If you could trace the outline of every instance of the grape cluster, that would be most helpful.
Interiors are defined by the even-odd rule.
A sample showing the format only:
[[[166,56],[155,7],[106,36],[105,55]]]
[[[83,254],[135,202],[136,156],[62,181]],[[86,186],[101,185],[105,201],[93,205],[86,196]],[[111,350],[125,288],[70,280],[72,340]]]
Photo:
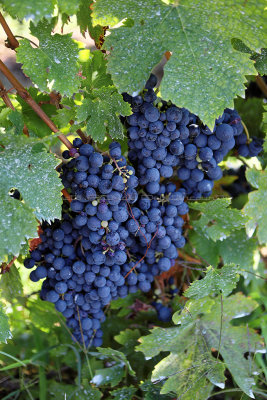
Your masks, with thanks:
[[[40,295],[42,299],[54,303],[56,308],[67,320],[67,326],[72,330],[74,339],[86,345],[100,346],[102,342],[101,322],[105,320],[104,307],[112,300],[140,290],[148,293],[155,275],[170,268],[178,254],[176,248],[184,245],[185,241],[182,234],[183,219],[179,216],[188,213],[188,207],[184,202],[184,189],[176,190],[175,184],[161,184],[158,191],[152,199],[144,192],[138,196],[136,189],[138,184],[134,168],[128,165],[121,153],[121,146],[115,142],[110,145],[109,154],[101,154],[88,144],[84,144],[78,139],[74,139],[74,149],[64,152],[63,157],[69,161],[62,165],[61,178],[65,187],[73,198],[69,206],[65,209],[61,220],[50,225],[46,223],[42,224],[41,242],[25,261],[26,268],[37,268],[30,273],[30,279],[34,282],[44,278]]]
[[[143,92],[137,96],[124,95],[124,100],[131,103],[133,114],[124,120],[128,132],[129,158],[134,167],[128,164],[122,153],[120,144],[116,142],[110,143],[109,152],[101,153],[91,145],[78,138],[74,140],[72,149],[63,152],[64,161],[61,168],[62,183],[72,200],[68,206],[64,203],[62,219],[51,224],[42,223],[41,242],[25,261],[25,268],[37,268],[29,273],[32,281],[44,279],[40,295],[42,299],[54,303],[56,308],[67,319],[67,325],[72,331],[74,339],[86,346],[100,346],[102,342],[101,324],[105,319],[104,307],[112,300],[140,290],[144,292],[150,291],[154,277],[172,268],[178,255],[178,249],[186,245],[182,230],[184,223],[182,216],[188,213],[188,207],[184,200],[186,196],[198,198],[211,195],[214,180],[220,179],[223,173],[218,165],[230,150],[236,147],[240,155],[250,156],[259,154],[262,142],[253,140],[249,145],[239,115],[235,110],[226,109],[222,116],[216,122],[213,131],[203,125],[196,115],[158,98],[154,91],[157,81],[155,76],[151,75]],[[160,320],[169,321],[171,309],[157,302],[156,307]],[[175,175],[180,179],[182,187],[178,189],[169,179]]]
[[[218,165],[232,148],[236,147],[239,154],[246,157],[250,157],[258,155],[262,149],[262,139],[254,139],[247,145],[247,137],[243,130],[243,124],[236,110],[226,109],[221,117],[216,120],[213,130],[202,124],[198,117],[183,108],[178,108],[170,102],[166,102],[158,98],[153,89],[157,83],[157,79],[152,73],[143,92],[139,95],[133,97],[124,93],[124,99],[130,103],[132,107],[133,113],[123,121],[127,128],[129,152],[129,159],[136,168],[140,185],[143,185],[148,193],[153,194],[158,192],[161,178],[171,178],[174,174],[174,169],[177,169],[177,175],[186,191],[186,195],[194,198],[209,197],[212,192],[214,181],[222,178],[222,171]]]
[[[68,214],[63,214],[63,221],[57,221],[51,225],[43,224],[42,227],[43,232],[40,237],[42,241],[24,262],[25,267],[30,269],[37,265],[37,268],[30,273],[30,279],[35,282],[41,279],[45,279],[42,284],[42,288],[40,294],[41,299],[54,303],[57,310],[63,314],[67,321],[67,325],[73,332],[74,339],[88,346],[91,344],[99,347],[102,343],[102,337],[103,333],[100,327],[105,318],[103,310],[104,305],[108,304],[112,296],[116,294],[117,286],[112,280],[106,281],[106,276],[112,272],[101,267],[103,263],[101,257],[102,253],[96,252],[93,262],[91,260],[92,253],[84,250],[81,244],[80,232],[75,223],[75,219]]]

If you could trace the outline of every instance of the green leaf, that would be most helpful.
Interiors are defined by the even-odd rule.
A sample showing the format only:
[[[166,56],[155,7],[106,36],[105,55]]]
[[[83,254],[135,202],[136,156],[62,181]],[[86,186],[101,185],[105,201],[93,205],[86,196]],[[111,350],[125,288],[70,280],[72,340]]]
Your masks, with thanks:
[[[135,387],[131,386],[127,387],[124,387],[110,392],[110,393],[114,399],[115,400],[132,400],[134,394],[137,390]]]
[[[197,254],[205,261],[209,264],[214,265],[212,266],[217,266],[219,261],[219,251],[217,243],[213,242],[213,241],[206,238],[202,233],[198,234],[198,233],[192,230],[190,233],[190,242],[193,246],[196,251]]]
[[[168,400],[173,399],[173,396],[171,395],[161,395],[160,392],[161,387],[158,386],[160,385],[154,385],[156,384],[149,381],[146,381],[140,385],[140,387],[144,393],[144,400]]]
[[[39,88],[41,91],[54,90],[58,91],[63,95],[71,96],[75,92],[77,92],[80,86],[80,79],[78,75],[79,69],[77,62],[78,54],[78,45],[71,38],[71,34],[61,35],[57,34],[51,35],[51,30],[53,27],[53,23],[49,23],[45,18],[36,25],[30,24],[31,33],[39,39],[39,48],[33,48],[28,40],[24,39],[20,41],[20,45],[17,51],[18,61],[23,64],[23,70]]]
[[[255,62],[255,67],[259,73],[259,74],[264,75],[266,75],[267,73],[267,48],[262,48],[261,50],[261,54],[254,53],[252,57],[252,58]]]
[[[2,275],[0,279],[0,289],[1,297],[7,301],[13,304],[16,298],[17,298],[23,294],[22,284],[19,272],[15,265],[13,264],[9,270],[9,271]]]
[[[151,335],[141,338],[142,344],[136,348],[144,353],[146,357],[151,356],[151,347],[155,346],[154,355],[159,353],[159,351],[170,351],[171,354],[158,363],[152,373],[152,382],[157,382],[166,381],[163,386],[161,391],[162,395],[173,391],[187,400],[192,399],[198,399],[205,400],[211,391],[212,385],[208,383],[207,378],[209,379],[209,373],[213,372],[211,376],[214,382],[214,377],[218,375],[218,364],[221,364],[220,373],[220,377],[215,383],[220,387],[224,387],[224,368],[220,361],[213,358],[209,350],[205,345],[202,336],[196,328],[194,323],[191,321],[190,325],[180,328],[173,328],[165,329],[159,328],[153,329]]]
[[[8,193],[11,188],[17,188],[23,197],[24,203],[19,203],[16,199],[14,204],[14,200],[8,199],[9,203],[21,213],[23,209],[26,216],[26,211],[30,211],[29,207],[34,209],[36,217],[41,220],[42,219],[50,221],[56,218],[61,218],[61,203],[62,205],[61,193],[62,185],[59,178],[59,175],[55,169],[59,162],[54,155],[38,150],[38,145],[42,143],[37,140],[28,138],[24,136],[0,135],[0,141],[5,147],[0,153],[0,162],[1,174],[0,179],[1,191],[8,197]],[[27,218],[25,218],[24,224]]]
[[[189,207],[202,212],[199,220],[193,222],[194,227],[208,238],[212,239],[213,241],[222,240],[230,235],[233,230],[240,229],[244,226],[248,219],[241,211],[234,209],[228,208],[231,202],[231,200],[227,198],[222,198],[214,200],[200,203],[198,202],[190,203]]]
[[[114,336],[114,339],[120,344],[128,348],[134,347],[137,343],[137,341],[140,337],[140,331],[137,329],[132,329],[134,330],[128,329],[125,330],[120,332],[118,335]]]
[[[215,269],[211,267],[207,267],[206,275],[203,279],[199,280],[195,280],[190,286],[184,293],[185,296],[191,298],[195,299],[199,299],[212,294],[218,294],[221,292],[224,296],[228,296],[236,286],[239,279],[238,271],[239,267],[233,264],[225,265],[220,269]]]
[[[23,122],[22,114],[17,110],[11,110],[11,111],[8,116],[8,118],[11,122],[15,128],[15,132],[18,136],[19,135],[23,134],[24,120]]]
[[[86,88],[90,95],[92,89],[97,89],[102,88],[108,86],[112,86],[113,84],[111,76],[107,71],[107,61],[103,53],[98,50],[96,50],[91,53],[89,58],[82,66],[83,76],[86,78],[82,80],[81,86]]]
[[[231,320],[250,314],[257,306],[257,302],[238,293],[223,299],[223,308],[220,298],[193,300],[187,302],[182,312],[175,313],[172,320],[180,326],[173,328],[154,328],[151,334],[140,339],[141,344],[136,348],[147,356],[155,355],[162,351],[171,353],[158,364],[157,364],[152,374],[152,379],[166,380],[162,392],[174,390],[181,396],[182,392],[186,394],[185,398],[206,399],[207,394],[205,391],[208,380],[213,384],[223,388],[225,378],[223,373],[224,365],[218,360],[212,357],[211,350],[215,349],[220,352],[226,366],[230,371],[234,379],[239,386],[247,395],[252,396],[252,387],[255,383],[252,377],[256,370],[253,360],[247,360],[243,355],[248,352],[264,351],[264,346],[259,335],[252,330],[242,326],[231,326]]]
[[[8,323],[8,319],[4,312],[4,311],[2,306],[0,302],[0,342],[2,342],[7,343],[7,339],[11,339],[12,337],[12,335],[10,331]]]
[[[202,353],[202,349],[199,342],[195,341],[194,345],[187,349],[187,357],[185,359],[183,354],[172,354],[165,358],[159,363],[156,366],[152,374],[152,382],[166,380],[160,393],[164,394],[174,392],[185,400],[206,400],[211,393],[213,385],[207,381],[206,377],[211,370],[216,367],[219,362],[215,360],[213,362],[211,359],[207,361],[207,352]],[[225,378],[223,375],[222,380],[218,382],[220,387],[224,387],[224,382]],[[222,365],[222,375],[224,370]]]
[[[248,129],[250,136],[262,136],[262,130],[261,126],[263,118],[264,109],[263,104],[263,99],[252,97],[254,98],[249,98],[245,100],[240,98],[235,100],[235,107],[238,111],[240,115],[242,120],[245,124]]]
[[[129,373],[134,376],[135,374],[129,362],[124,354],[124,353],[121,352],[117,350],[109,348],[99,348],[101,347],[97,348],[99,353],[102,355],[106,356],[109,358],[111,358],[116,361],[124,364],[127,368]]]
[[[19,20],[28,19],[32,19],[36,21],[40,20],[44,17],[48,18],[52,18],[53,13],[54,9],[54,0],[47,0],[44,4],[43,0],[15,0],[11,2],[8,0],[2,0],[5,10],[15,19],[21,19]]]
[[[51,130],[45,123],[27,103],[22,99],[18,98],[21,108],[22,116],[20,113],[20,116],[27,127],[29,131],[30,136],[33,136],[41,138],[51,135]],[[29,88],[29,93],[38,104],[43,103],[50,102],[50,98],[48,94],[41,93],[35,88]],[[56,109],[54,105],[50,104],[41,104],[42,110],[50,117],[56,113]],[[16,124],[16,129],[19,129],[21,123],[20,121],[18,127]]]
[[[53,381],[52,380],[49,384],[49,393],[52,399],[58,399],[71,400],[100,400],[102,396],[101,392],[96,388],[94,388],[88,385],[84,385],[79,388],[79,387],[73,385],[69,385]]]
[[[45,332],[50,331],[54,324],[59,322],[60,320],[59,316],[55,309],[54,304],[44,301],[38,298],[36,300],[29,302],[28,307],[29,307],[30,315],[30,319],[34,326],[42,330],[47,331]]]
[[[253,271],[253,266],[255,262],[254,258],[257,251],[257,240],[254,238],[249,239],[246,234],[245,230],[244,229],[237,231],[233,231],[231,235],[227,238],[221,242],[217,242],[220,253],[225,263],[233,263],[243,268]]]
[[[79,3],[75,1],[71,0],[57,0],[58,7],[60,12],[63,13],[67,14],[69,16],[73,15],[78,11],[79,7]]]
[[[31,139],[24,136],[16,136],[9,134],[4,135],[0,135],[1,148],[0,155],[0,166],[1,170],[0,181],[0,215],[2,223],[0,229],[0,259],[3,260],[4,256],[8,254],[18,255],[22,244],[26,243],[26,239],[32,238],[37,236],[37,222],[36,218],[50,221],[56,218],[61,218],[61,203],[62,205],[61,193],[62,185],[60,181],[59,176],[55,168],[59,162],[53,155],[45,152],[40,152],[39,145],[43,144],[35,139]],[[9,192],[11,188],[17,188],[22,196],[23,202],[10,197]]]
[[[81,0],[80,3],[79,9],[77,13],[77,23],[80,27],[81,32],[84,36],[85,35],[85,31],[88,30],[89,34],[94,41],[98,49],[101,45],[101,38],[104,34],[105,32],[104,27],[103,27],[99,25],[93,26],[92,21],[92,12],[91,7],[94,1],[90,0]]]
[[[257,234],[260,244],[264,244],[267,243],[267,223],[266,225],[267,217],[267,170],[261,171],[254,169],[246,170],[246,177],[251,185],[258,189],[248,194],[248,202],[244,208],[244,213],[251,218],[246,225],[246,231],[250,237],[258,226]]]
[[[103,143],[107,132],[113,139],[118,138],[123,139],[123,127],[118,116],[122,115],[126,116],[131,114],[131,108],[125,101],[124,103],[122,96],[116,91],[115,87],[104,87],[102,88],[93,90],[92,94],[95,99],[85,98],[82,104],[77,111],[77,117],[79,122],[87,120],[87,134],[91,136],[96,141]]]
[[[63,108],[58,109],[55,116],[52,118],[58,128],[61,129],[64,127],[68,126],[71,120],[75,120],[76,116],[75,103],[72,99],[63,99],[61,103],[61,104]]]
[[[124,365],[122,362],[111,367],[103,369],[99,369],[95,371],[95,374],[91,382],[97,386],[108,385],[110,384],[112,388],[113,387],[119,384],[124,377],[125,376],[125,372]]]
[[[1,221],[0,232],[0,261],[4,261],[5,257],[10,254],[18,255],[23,244],[26,243],[26,240],[37,236],[37,228],[38,224],[32,208],[25,204],[8,196],[8,195],[0,190],[0,217]]]
[[[245,75],[255,74],[255,70],[249,54],[241,53],[234,50],[229,39],[233,37],[241,38],[250,48],[257,51],[266,41],[266,37],[263,32],[264,21],[263,12],[265,5],[263,0],[259,2],[253,0],[247,5],[241,0],[235,1],[235,12],[233,16],[232,3],[220,0],[215,3],[211,0],[204,2],[183,0],[169,5],[159,0],[143,0],[138,2],[138,8],[135,0],[129,0],[126,8],[124,0],[98,0],[94,7],[93,18],[95,24],[108,25],[114,26],[124,19],[128,19],[131,23],[122,24],[111,32],[106,38],[103,47],[110,53],[108,70],[112,75],[113,81],[120,92],[126,91],[132,94],[141,90],[153,67],[158,64],[166,51],[172,52],[172,56],[165,66],[163,79],[161,85],[161,93],[164,99],[170,100],[178,106],[185,107],[197,115],[208,125],[212,128],[216,117],[222,114],[225,107],[233,107],[233,98],[237,95],[244,96],[244,89]]]

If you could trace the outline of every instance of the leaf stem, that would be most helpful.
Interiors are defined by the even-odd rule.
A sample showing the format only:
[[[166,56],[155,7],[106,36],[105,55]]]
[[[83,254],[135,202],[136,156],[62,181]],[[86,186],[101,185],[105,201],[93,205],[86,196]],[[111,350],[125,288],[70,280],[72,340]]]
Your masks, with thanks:
[[[221,343],[222,335],[223,319],[223,302],[222,293],[221,291],[220,298],[221,308],[220,325],[220,331],[219,342],[218,349],[217,360],[218,360],[220,353]]]
[[[9,47],[14,50],[18,47],[19,47],[19,43],[13,34],[8,25],[6,21],[1,12],[0,13],[0,22],[6,34],[8,39]]]
[[[54,133],[59,133],[58,137],[61,141],[68,149],[72,149],[72,144],[59,130],[53,122],[31,96],[29,92],[25,89],[12,73],[0,59],[0,70],[6,77],[10,82],[16,90],[18,95],[33,109],[36,113],[46,124]]]
[[[17,35],[15,35],[15,38],[19,38],[28,40],[30,43],[37,47],[39,47],[36,43],[29,39],[23,36]]]

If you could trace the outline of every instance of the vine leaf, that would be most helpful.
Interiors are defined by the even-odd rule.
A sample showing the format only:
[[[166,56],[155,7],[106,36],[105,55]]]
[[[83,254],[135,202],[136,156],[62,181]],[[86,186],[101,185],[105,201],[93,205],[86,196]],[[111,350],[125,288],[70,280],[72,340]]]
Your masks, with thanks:
[[[247,222],[246,227],[248,235],[251,236],[255,230],[258,225],[257,236],[261,245],[267,243],[267,201],[266,203],[267,195],[267,170],[261,171],[254,169],[246,170],[246,177],[250,184],[259,190],[257,190],[249,193],[248,198],[248,202],[244,208],[244,213],[250,217],[251,219]]]
[[[51,135],[51,130],[45,123],[27,103],[22,99],[18,95],[18,101],[21,106],[21,113],[20,115],[24,123],[27,126],[30,136],[33,136],[41,138]],[[29,88],[29,92],[32,97],[38,104],[43,103],[50,103],[50,98],[48,94],[38,92],[37,88]],[[55,106],[51,104],[42,104],[41,107],[44,112],[50,117],[55,113]],[[20,122],[18,126],[20,128],[21,124]],[[22,128],[21,131],[22,134]]]
[[[262,75],[266,75],[267,73],[267,48],[262,48],[261,50],[261,54],[254,53],[252,56],[252,58],[255,62],[255,66],[258,72]]]
[[[98,348],[98,352],[100,353],[100,357],[109,358],[110,358],[118,362],[122,363],[126,366],[129,373],[133,376],[135,375],[135,373],[132,368],[124,353],[121,352],[117,350],[110,348]]]
[[[131,114],[131,108],[129,104],[124,101],[121,95],[113,85],[111,77],[107,72],[107,63],[102,52],[96,50],[87,62],[83,64],[83,75],[87,78],[82,81],[82,86],[86,91],[85,97],[81,105],[77,111],[77,118],[79,122],[86,122],[88,134],[95,140],[101,143],[103,142],[107,133],[114,139],[117,138],[123,138],[123,127],[120,121],[120,115],[126,116]]]
[[[257,252],[257,241],[254,237],[249,239],[246,233],[245,229],[233,231],[229,237],[222,241],[218,242],[218,249],[225,263],[233,263],[240,266],[242,270],[242,268],[253,271],[253,266],[255,263],[255,255]]]
[[[138,8],[135,0],[129,0],[126,8],[124,0],[97,0],[93,8],[93,16],[94,24],[109,25],[113,27],[122,21],[126,19],[125,23],[111,30],[105,41],[103,48],[109,51],[109,64],[108,69],[112,76],[114,83],[121,93],[125,91],[130,93],[139,92],[143,87],[153,67],[158,64],[166,51],[172,52],[172,56],[165,66],[163,79],[161,85],[161,93],[164,99],[170,100],[178,106],[187,108],[198,116],[208,125],[212,128],[216,117],[222,114],[226,107],[233,107],[233,98],[237,95],[244,96],[244,89],[245,75],[255,74],[256,70],[249,54],[238,52],[233,49],[230,38],[235,37],[240,38],[253,50],[258,51],[266,42],[266,36],[263,31],[265,2],[253,0],[246,4],[243,0],[235,1],[235,10],[233,14],[232,3],[227,3],[223,0],[216,1],[216,5],[212,0],[204,2],[182,0],[173,5],[159,0],[143,0],[138,2]]]
[[[207,385],[216,385],[223,389],[225,380],[224,373],[224,367],[228,368],[239,387],[249,396],[253,398],[252,386],[256,383],[252,377],[257,370],[253,360],[245,360],[244,353],[249,352],[264,352],[264,346],[259,335],[254,331],[242,326],[231,326],[231,320],[250,314],[257,306],[257,302],[238,293],[223,299],[223,312],[221,316],[221,302],[220,297],[211,299],[206,297],[199,300],[188,300],[182,312],[178,312],[173,315],[173,321],[180,326],[169,328],[154,328],[150,335],[140,338],[141,344],[135,349],[142,352],[147,356],[154,356],[162,352],[170,352],[170,355],[157,364],[152,374],[152,380],[165,380],[162,390],[162,394],[172,390],[178,394],[185,393],[185,399],[206,399],[207,393],[199,394],[199,386],[204,391]],[[224,364],[212,356],[214,349],[219,350],[224,362]]]
[[[8,0],[3,0],[1,1],[4,5],[5,10],[15,19],[23,20],[24,19],[32,19],[38,21],[44,17],[48,18],[48,17],[52,18],[53,13],[54,9],[54,0],[46,0],[44,3],[43,0],[15,0],[11,2]]]
[[[263,118],[264,112],[264,106],[263,99],[257,98],[249,98],[245,100],[238,97],[235,101],[235,108],[238,112],[242,120],[245,124],[248,130],[251,134],[251,136],[261,136],[262,132],[261,126]]]
[[[220,269],[215,269],[211,267],[211,266],[207,268],[206,275],[203,279],[199,280],[195,280],[190,286],[184,293],[185,296],[191,298],[195,299],[199,299],[209,295],[210,294],[218,294],[221,292],[224,296],[228,296],[232,292],[236,285],[239,279],[238,271],[239,267],[233,264],[225,265]]]
[[[50,221],[56,218],[61,218],[61,203],[62,205],[61,193],[62,185],[57,172],[55,169],[59,162],[53,155],[40,150],[39,145],[41,142],[36,139],[31,139],[24,136],[15,136],[10,134],[0,135],[1,150],[0,153],[0,166],[1,170],[0,181],[0,214],[2,222],[0,229],[0,258],[2,259],[6,254],[10,253],[17,256],[21,246],[28,238],[37,236],[37,219]],[[23,199],[23,202],[10,197],[9,192],[12,187],[18,189]]]
[[[16,299],[23,295],[23,291],[21,279],[19,272],[15,265],[13,264],[9,271],[2,275],[0,281],[0,289],[1,297],[12,304],[13,304]]]
[[[192,230],[189,235],[190,239],[190,244],[191,242],[193,246],[199,256],[204,260],[211,265],[216,266],[218,265],[219,261],[219,257],[220,255],[217,242],[214,242],[206,237],[201,233],[200,234],[195,231]]]
[[[227,207],[231,204],[231,200],[227,198],[223,198],[201,203],[197,202],[191,203],[189,207],[202,212],[199,220],[193,222],[194,227],[208,238],[212,239],[213,241],[222,240],[227,237],[231,234],[233,230],[240,229],[244,226],[248,219],[243,213],[238,210],[229,208]]]
[[[102,396],[101,392],[96,388],[94,388],[87,384],[83,384],[80,388],[76,385],[69,385],[57,382],[53,380],[50,384],[48,390],[51,397],[49,398],[54,399],[59,399],[62,395],[63,392],[67,400],[68,399],[70,398],[74,400],[100,400]]]
[[[161,387],[152,382],[147,380],[148,381],[144,381],[140,386],[140,387],[144,393],[143,395],[144,400],[169,400],[173,399],[173,396],[171,394],[167,395],[161,395],[160,392]]]
[[[112,400],[127,400],[132,399],[134,394],[137,390],[138,389],[132,386],[128,386],[130,387],[124,387],[110,392],[110,393],[114,399]]]
[[[18,61],[22,63],[24,71],[39,88],[41,91],[54,90],[58,91],[63,95],[72,96],[73,93],[78,91],[80,84],[80,79],[78,75],[79,69],[77,61],[78,55],[78,46],[71,38],[71,34],[61,35],[57,34],[51,35],[54,24],[53,20],[49,22],[44,18],[35,26],[31,21],[30,26],[31,33],[39,39],[39,44],[38,48],[33,48],[27,39],[21,39],[17,53]]]
[[[12,335],[9,328],[8,319],[4,312],[4,311],[2,306],[0,302],[0,342],[2,342],[7,343],[7,339],[11,339],[12,337]]]
[[[108,368],[98,369],[95,371],[95,374],[91,382],[97,386],[107,385],[111,384],[111,387],[117,386],[125,376],[124,364],[122,363],[116,363],[116,364]]]
[[[195,250],[202,258],[213,266],[218,266],[219,258],[221,256],[225,264],[232,263],[240,266],[239,271],[242,274],[247,277],[247,272],[241,270],[244,269],[249,270],[253,273],[253,267],[258,263],[257,248],[257,239],[248,237],[244,228],[239,230],[235,230],[224,240],[215,242],[210,239],[207,239],[202,233],[192,232],[190,235],[190,241],[193,245]]]
[[[103,27],[99,25],[93,26],[92,21],[92,12],[91,7],[94,1],[90,0],[81,0],[80,3],[79,8],[77,12],[77,23],[80,27],[81,32],[84,36],[85,35],[85,31],[88,30],[89,34],[93,40],[94,40],[97,47],[99,48],[101,44],[101,38],[104,34],[104,32],[105,32]]]
[[[125,348],[130,349],[136,345],[137,341],[140,337],[140,331],[137,329],[132,329],[134,330],[129,329],[125,329],[127,330],[122,331],[117,335],[114,337],[115,341],[124,346]]]
[[[26,243],[26,240],[37,236],[37,228],[38,224],[34,214],[34,210],[26,204],[9,197],[9,196],[0,189],[0,216],[1,220],[0,233],[0,261],[5,261],[7,255],[9,254],[18,255],[23,244]]]
[[[30,301],[28,305],[29,306],[30,318],[35,327],[41,330],[43,330],[47,332],[47,326],[52,327],[59,320],[57,311],[55,309],[51,303],[47,302],[44,302],[40,299],[38,298],[33,301]]]
[[[113,86],[113,82],[109,73],[107,73],[107,62],[102,52],[98,50],[91,53],[89,58],[82,66],[82,72],[85,79],[82,80],[81,87],[86,89],[89,94],[92,89],[102,88],[108,86]]]
[[[123,139],[123,127],[118,116],[122,115],[126,116],[131,114],[131,110],[129,104],[125,103],[121,95],[117,91],[115,87],[103,87],[103,88],[92,90],[93,99],[88,97],[84,99],[82,104],[77,111],[77,117],[80,122],[87,120],[87,134],[91,136],[95,140],[103,144],[107,132],[113,139],[118,138]]]
[[[69,16],[73,15],[78,11],[79,7],[79,2],[74,1],[70,0],[57,0],[58,7],[60,12],[63,13],[64,13]]]
[[[260,74],[262,75],[266,75],[267,71],[267,50],[266,48],[262,48],[260,54],[251,50],[249,47],[244,44],[242,40],[235,38],[232,39],[232,44],[234,48],[235,49],[241,52],[250,54],[250,58],[255,61],[255,67]]]

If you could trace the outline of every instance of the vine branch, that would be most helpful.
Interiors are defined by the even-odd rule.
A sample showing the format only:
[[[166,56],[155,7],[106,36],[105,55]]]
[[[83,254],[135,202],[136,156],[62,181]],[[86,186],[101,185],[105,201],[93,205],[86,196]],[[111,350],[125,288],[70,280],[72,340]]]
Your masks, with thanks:
[[[16,110],[15,109],[11,101],[3,84],[1,80],[0,81],[0,95],[8,108],[11,108],[12,110]]]
[[[10,45],[9,47],[14,50],[18,47],[19,47],[19,43],[18,41],[13,34],[8,25],[6,21],[1,12],[0,13],[0,22],[7,36],[9,45]]]
[[[16,78],[3,62],[0,59],[0,70],[6,77],[16,90],[18,95],[33,109],[36,113],[46,124],[54,133],[60,132],[59,130],[53,122],[31,96],[30,94]],[[72,144],[61,132],[58,136],[59,140],[69,149],[72,149]]]

